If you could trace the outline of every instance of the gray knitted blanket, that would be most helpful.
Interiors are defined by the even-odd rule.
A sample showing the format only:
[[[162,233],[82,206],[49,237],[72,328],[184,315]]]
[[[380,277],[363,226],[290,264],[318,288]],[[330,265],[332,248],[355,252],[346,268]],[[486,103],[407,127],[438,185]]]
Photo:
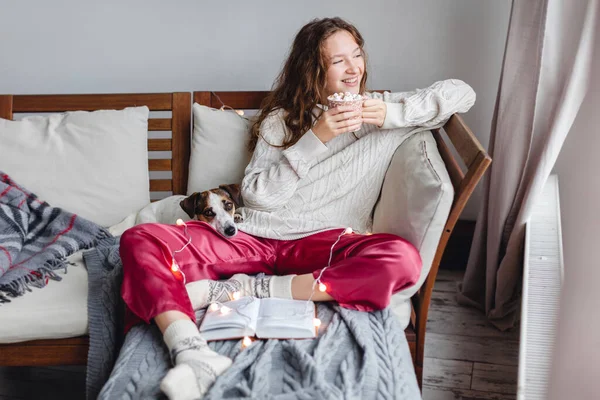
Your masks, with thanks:
[[[62,280],[54,271],[59,268],[67,268],[66,257],[80,250],[92,247],[98,239],[109,236],[108,232],[96,224],[60,208],[52,207],[32,193],[12,180],[8,175],[0,171],[0,303],[10,302],[9,297],[19,296],[30,290],[27,286],[44,287],[49,279]]]
[[[204,398],[207,399],[421,399],[407,342],[402,328],[390,309],[369,313],[344,309],[332,303],[319,303],[316,311],[323,324],[318,338],[309,340],[275,340],[257,341],[243,351],[239,340],[210,342],[210,348],[233,359],[234,363],[215,383]],[[87,399],[165,399],[159,388],[160,381],[171,366],[160,332],[155,326],[139,325],[133,328],[123,340],[121,336],[123,305],[119,295],[121,267],[118,251],[118,239],[110,238],[84,254],[89,274],[89,314],[90,346],[87,374]],[[197,315],[200,321],[203,314],[201,310]]]

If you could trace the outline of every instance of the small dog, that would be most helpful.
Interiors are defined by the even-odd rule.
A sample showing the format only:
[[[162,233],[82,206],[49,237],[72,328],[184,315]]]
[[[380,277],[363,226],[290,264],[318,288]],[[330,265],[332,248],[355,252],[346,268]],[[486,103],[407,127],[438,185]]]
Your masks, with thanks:
[[[236,235],[238,231],[235,223],[241,221],[241,215],[235,214],[236,208],[243,206],[239,185],[235,184],[227,184],[206,191],[193,193],[193,194],[180,201],[179,205],[187,214],[191,218],[206,222],[212,226],[221,234],[226,238],[230,238]]]

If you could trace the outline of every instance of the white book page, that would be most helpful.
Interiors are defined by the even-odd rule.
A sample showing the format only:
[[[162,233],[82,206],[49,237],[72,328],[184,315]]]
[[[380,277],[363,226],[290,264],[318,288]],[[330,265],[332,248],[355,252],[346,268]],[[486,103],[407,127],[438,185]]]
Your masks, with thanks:
[[[271,298],[265,298],[260,300],[260,307],[256,332],[256,336],[260,338],[311,338],[316,336],[316,329],[314,325],[315,311],[314,303],[301,300],[295,300]]]
[[[228,313],[223,314],[221,309],[214,311],[207,310],[200,327],[200,332],[206,340],[224,339],[233,337],[254,336],[256,329],[257,322],[260,305],[260,300],[252,297],[244,297],[237,300],[222,303],[222,305],[231,309]]]

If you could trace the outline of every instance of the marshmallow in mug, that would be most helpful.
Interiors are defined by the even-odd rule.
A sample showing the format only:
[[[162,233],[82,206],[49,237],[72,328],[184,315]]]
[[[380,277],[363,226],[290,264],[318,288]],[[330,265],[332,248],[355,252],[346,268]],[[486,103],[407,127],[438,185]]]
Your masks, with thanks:
[[[360,94],[353,94],[349,92],[341,92],[337,93],[334,93],[326,98],[330,101],[353,101],[362,100],[365,98]]]
[[[340,92],[339,93],[335,93],[327,97],[328,101],[328,108],[335,108],[339,106],[350,106],[353,111],[361,111],[363,102],[368,98],[360,94],[353,94],[349,92],[344,93]],[[359,115],[349,118],[351,119],[358,119],[362,117]],[[355,130],[358,130],[363,126],[361,125]]]

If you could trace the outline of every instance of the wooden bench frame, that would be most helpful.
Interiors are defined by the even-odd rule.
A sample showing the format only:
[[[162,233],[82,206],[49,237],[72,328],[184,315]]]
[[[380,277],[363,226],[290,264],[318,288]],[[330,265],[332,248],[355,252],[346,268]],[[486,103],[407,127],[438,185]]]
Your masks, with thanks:
[[[171,118],[148,118],[148,131],[172,131],[172,139],[148,139],[148,151],[172,151],[172,159],[148,159],[149,171],[171,171],[172,179],[150,179],[150,191],[169,191],[175,194],[185,194],[187,189],[188,164],[190,155],[191,131],[191,94],[187,92],[170,93],[116,94],[38,95],[0,95],[0,118],[13,119],[13,114],[20,113],[64,112],[78,110],[91,111],[103,109],[118,109],[146,105],[152,111],[171,111]],[[88,335],[72,338],[60,339],[38,340],[9,344],[0,344],[0,366],[38,366],[61,365],[86,365],[89,343]]]
[[[191,138],[190,134],[191,116],[190,92],[161,94],[68,95],[32,95],[0,96],[0,117],[10,119],[16,112],[55,112],[73,110],[92,110],[142,105],[146,105],[153,111],[172,110],[172,119],[149,119],[149,130],[173,130],[172,139],[148,139],[149,150],[172,150],[172,160],[149,160],[149,170],[171,170],[172,180],[150,180],[151,191],[171,191],[175,194],[186,193]],[[426,324],[431,297],[440,262],[450,236],[458,219],[473,191],[491,162],[491,158],[459,115],[453,115],[443,128],[450,141],[466,167],[464,171],[459,161],[453,155],[439,130],[432,131],[455,190],[454,201],[437,249],[429,274],[420,290],[412,297],[413,313],[410,324],[405,330],[419,384],[422,380]],[[36,366],[86,364],[89,341],[86,337],[51,340],[39,340],[20,343],[0,345],[0,366]],[[209,107],[219,108],[224,104],[235,109],[258,109],[267,93],[263,91],[227,92],[198,91],[193,93],[193,101]]]

